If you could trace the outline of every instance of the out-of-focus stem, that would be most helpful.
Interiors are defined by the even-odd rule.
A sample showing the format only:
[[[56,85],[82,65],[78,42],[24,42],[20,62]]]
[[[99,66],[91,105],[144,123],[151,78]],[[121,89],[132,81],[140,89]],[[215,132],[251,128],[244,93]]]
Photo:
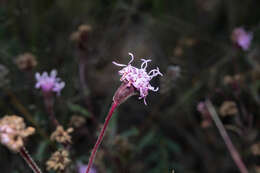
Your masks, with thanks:
[[[103,138],[108,125],[111,118],[115,109],[117,108],[118,104],[117,102],[113,102],[113,103],[106,118],[104,125],[99,135],[95,145],[92,151],[91,155],[89,159],[88,166],[86,172],[87,173],[89,173],[90,169],[91,168],[94,161],[97,150],[102,141]]]
[[[46,109],[47,113],[48,112],[50,120],[55,128],[60,125],[59,124],[59,123],[54,114],[53,101],[53,97],[52,93],[44,93],[44,102]]]
[[[215,109],[212,104],[210,100],[206,100],[206,104],[209,112],[217,127],[228,149],[234,161],[241,173],[248,173],[248,171],[240,156],[238,152],[234,146],[224,127],[224,126],[218,116]]]
[[[33,116],[24,106],[12,92],[8,90],[6,90],[6,92],[11,99],[12,104],[16,107],[15,108],[23,114],[27,120],[31,122],[37,129],[37,130],[41,136],[42,136],[46,139],[48,139],[48,135],[44,132],[33,118]]]
[[[42,173],[40,169],[35,162],[31,157],[25,147],[22,147],[19,152],[21,156],[26,162],[32,170],[34,173]]]

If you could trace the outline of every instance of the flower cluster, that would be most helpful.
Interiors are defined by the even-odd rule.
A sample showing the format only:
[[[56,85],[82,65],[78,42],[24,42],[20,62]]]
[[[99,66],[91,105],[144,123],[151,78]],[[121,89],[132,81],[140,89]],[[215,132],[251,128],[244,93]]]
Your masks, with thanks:
[[[56,77],[57,76],[57,72],[56,70],[52,70],[49,77],[48,72],[43,72],[43,73],[41,76],[40,73],[38,73],[35,74],[35,79],[36,77],[37,82],[35,86],[37,88],[41,88],[44,93],[55,92],[59,95],[61,91],[64,87],[65,86],[65,82],[61,82],[61,79]]]
[[[73,142],[71,140],[70,132],[71,133],[73,132],[73,128],[70,128],[65,131],[63,127],[61,126],[57,126],[56,130],[51,134],[51,140],[54,140],[58,142],[59,143],[69,143]]]
[[[37,64],[36,57],[31,53],[28,52],[26,53],[19,55],[15,61],[16,64],[20,70],[29,70],[36,66]]]
[[[235,115],[239,112],[237,106],[235,102],[231,101],[224,101],[221,106],[219,110],[220,115],[224,117],[227,116]]]
[[[114,62],[112,63],[114,64],[121,67],[125,67],[123,69],[119,71],[119,75],[121,75],[122,76],[120,80],[127,83],[129,86],[131,85],[136,89],[139,91],[140,95],[139,99],[144,99],[145,106],[147,104],[145,99],[148,94],[148,90],[151,90],[156,92],[160,88],[155,88],[152,86],[149,83],[152,78],[158,75],[159,75],[163,76],[158,67],[155,69],[154,69],[147,73],[146,70],[148,63],[148,62],[152,61],[150,59],[146,60],[147,59],[141,59],[142,62],[141,67],[140,69],[133,66],[131,64],[134,59],[134,57],[132,53],[128,53],[131,57],[131,61],[127,64],[129,65],[121,64]]]
[[[201,115],[202,120],[201,125],[202,128],[206,128],[210,126],[211,126],[212,122],[212,120],[210,114],[208,110],[205,102],[204,101],[200,101],[202,102],[199,102],[197,106],[197,110]]]
[[[68,166],[71,161],[69,158],[69,152],[67,150],[61,149],[63,150],[59,150],[52,154],[52,155],[48,161],[46,162],[47,168],[47,170],[62,171]]]
[[[253,38],[253,34],[251,32],[247,32],[243,29],[245,28],[240,27],[235,29],[234,30],[232,33],[232,41],[242,48],[245,51],[247,51],[249,48],[251,44],[251,42]]]
[[[31,135],[35,132],[35,129],[32,127],[27,127],[27,129],[23,119],[24,118],[19,117],[15,115],[11,115],[13,116],[5,116],[1,119],[0,120],[0,142],[11,150],[15,152],[17,152],[21,149],[20,148],[24,146],[24,138],[25,138]]]

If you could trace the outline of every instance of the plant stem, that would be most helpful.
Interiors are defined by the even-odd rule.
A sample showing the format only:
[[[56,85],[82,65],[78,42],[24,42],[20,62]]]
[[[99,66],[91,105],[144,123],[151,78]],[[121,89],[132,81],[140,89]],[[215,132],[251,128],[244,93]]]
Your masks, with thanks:
[[[212,104],[210,100],[206,100],[206,104],[209,112],[217,127],[228,149],[234,161],[241,173],[248,173],[248,171],[240,156],[238,152],[234,146],[224,127],[224,126],[218,116],[215,109]]]
[[[88,166],[86,172],[87,173],[89,173],[90,169],[91,168],[94,161],[97,150],[102,141],[103,138],[108,125],[111,118],[115,109],[117,108],[118,104],[117,102],[113,102],[113,103],[105,120],[104,126],[103,127],[99,135],[95,145],[92,151],[91,155],[89,159]]]
[[[48,112],[50,120],[52,123],[54,127],[55,128],[60,125],[54,114],[54,107],[53,109],[54,102],[52,93],[44,93],[44,102],[46,109],[47,113]]]
[[[26,162],[32,170],[34,173],[42,173],[40,169],[35,162],[31,157],[25,147],[22,147],[19,152],[21,156]]]

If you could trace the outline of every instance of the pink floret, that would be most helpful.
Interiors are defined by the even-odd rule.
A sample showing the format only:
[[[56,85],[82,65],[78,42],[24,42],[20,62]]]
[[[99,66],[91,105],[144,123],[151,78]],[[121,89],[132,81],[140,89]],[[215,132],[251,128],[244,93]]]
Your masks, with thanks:
[[[43,72],[41,76],[40,73],[36,73],[35,76],[37,83],[35,84],[35,88],[42,88],[40,89],[44,92],[56,92],[59,96],[61,91],[64,88],[65,84],[65,82],[62,82],[61,79],[56,77],[57,76],[57,72],[56,70],[52,70],[49,77],[48,72]]]
[[[235,29],[234,30],[232,34],[233,35],[233,39],[237,44],[238,45],[245,51],[246,51],[250,48],[251,42],[253,38],[253,34],[250,32],[246,32],[244,28],[240,27]]]
[[[119,75],[121,75],[122,76],[120,80],[126,82],[128,82],[129,85],[132,85],[139,91],[140,95],[139,99],[144,99],[145,106],[147,104],[145,99],[148,94],[148,90],[157,91],[159,90],[159,87],[155,88],[152,86],[149,83],[152,78],[158,75],[163,76],[158,67],[157,68],[152,70],[148,73],[147,74],[146,70],[148,63],[148,62],[152,61],[150,59],[146,60],[147,59],[141,59],[142,62],[141,67],[140,69],[135,67],[131,65],[131,63],[134,59],[134,57],[132,53],[128,53],[131,57],[131,61],[127,64],[129,65],[121,64],[114,62],[112,63],[118,66],[125,67],[119,71]]]

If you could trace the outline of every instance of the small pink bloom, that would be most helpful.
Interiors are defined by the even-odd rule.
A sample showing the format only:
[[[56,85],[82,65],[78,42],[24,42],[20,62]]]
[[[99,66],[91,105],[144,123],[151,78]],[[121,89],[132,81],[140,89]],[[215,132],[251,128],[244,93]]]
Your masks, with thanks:
[[[201,113],[203,115],[207,115],[208,113],[208,112],[205,102],[202,101],[198,103],[200,104],[197,105],[197,111]]]
[[[55,92],[59,95],[61,90],[64,88],[65,84],[65,82],[62,82],[61,79],[56,77],[57,76],[57,72],[56,70],[52,70],[49,77],[48,72],[43,72],[41,76],[40,73],[37,73],[36,72],[35,77],[37,81],[35,88],[41,88],[43,92],[47,93],[48,92]]]
[[[235,29],[234,30],[232,33],[232,40],[245,51],[247,51],[249,48],[251,44],[251,42],[253,38],[253,34],[250,32],[246,32],[244,28],[240,27]]]
[[[145,99],[148,94],[148,90],[157,91],[159,90],[159,87],[155,88],[152,86],[149,83],[152,78],[158,75],[159,75],[163,76],[158,67],[157,68],[152,70],[148,73],[147,74],[146,70],[148,63],[148,62],[152,61],[150,59],[146,60],[147,59],[141,59],[142,62],[141,67],[140,69],[132,66],[131,64],[134,59],[134,57],[132,53],[128,53],[131,57],[131,61],[127,64],[129,65],[121,64],[114,62],[112,63],[118,66],[125,67],[119,71],[119,75],[121,75],[122,76],[120,80],[126,82],[130,85],[132,85],[139,91],[140,95],[139,99],[144,99],[144,102],[146,106],[147,104]]]
[[[78,172],[76,173],[86,173],[87,167],[87,165],[81,164],[81,163],[77,165],[78,169]],[[97,173],[97,172],[95,168],[91,168],[89,172],[90,173]]]

